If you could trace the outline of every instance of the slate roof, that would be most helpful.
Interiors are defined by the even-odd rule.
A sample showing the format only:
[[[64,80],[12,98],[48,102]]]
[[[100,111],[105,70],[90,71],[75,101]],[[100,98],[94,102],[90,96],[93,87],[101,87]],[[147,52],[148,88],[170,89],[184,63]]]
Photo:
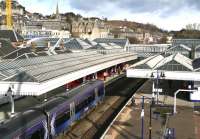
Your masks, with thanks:
[[[65,47],[66,48],[72,50],[84,50],[89,48],[93,46],[92,45],[81,39],[77,38],[74,38],[68,41],[69,42],[64,43]]]
[[[103,54],[93,51],[90,52],[86,52],[72,53],[69,54],[67,53],[56,55],[47,56],[35,57],[26,59],[8,60],[2,60],[0,63],[0,80],[3,81],[11,81],[30,82],[34,81],[39,82],[43,82],[69,73],[93,66],[99,64],[126,57],[129,57],[133,55],[125,52],[121,52],[112,54]]]
[[[6,39],[0,38],[0,57],[2,57],[16,50],[17,49],[13,47],[9,39]]]
[[[0,30],[0,38],[3,38],[10,39],[11,42],[17,42],[17,40],[13,31],[14,30]],[[19,42],[20,40],[20,42],[24,40],[23,37],[16,32],[15,32],[18,39]]]
[[[199,62],[200,64],[200,60],[193,60],[179,53],[175,53],[165,57],[162,55],[158,55],[152,56],[141,61],[133,65],[132,67],[136,69],[147,69],[158,70],[175,71],[195,71],[196,68],[200,67]]]

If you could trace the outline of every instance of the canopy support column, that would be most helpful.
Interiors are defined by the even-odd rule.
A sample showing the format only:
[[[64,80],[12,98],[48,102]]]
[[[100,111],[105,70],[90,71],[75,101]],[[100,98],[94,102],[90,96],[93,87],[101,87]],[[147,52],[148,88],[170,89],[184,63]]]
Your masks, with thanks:
[[[10,86],[7,92],[7,96],[9,97],[11,105],[11,114],[10,112],[12,118],[13,115],[14,117],[15,111],[15,106],[14,99],[12,94],[13,92]]]

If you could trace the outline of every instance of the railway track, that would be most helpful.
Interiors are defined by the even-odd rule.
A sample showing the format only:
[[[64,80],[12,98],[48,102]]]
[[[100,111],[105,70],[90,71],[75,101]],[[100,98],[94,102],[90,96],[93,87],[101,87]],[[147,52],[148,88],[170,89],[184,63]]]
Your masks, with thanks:
[[[105,131],[109,124],[120,111],[126,103],[130,98],[145,81],[146,80],[140,79],[128,79],[124,77],[106,87],[106,95],[104,101],[99,105],[92,111],[83,119],[79,121],[65,134],[58,137],[58,139],[78,139],[76,138],[83,139],[95,139],[100,138],[104,131]]]

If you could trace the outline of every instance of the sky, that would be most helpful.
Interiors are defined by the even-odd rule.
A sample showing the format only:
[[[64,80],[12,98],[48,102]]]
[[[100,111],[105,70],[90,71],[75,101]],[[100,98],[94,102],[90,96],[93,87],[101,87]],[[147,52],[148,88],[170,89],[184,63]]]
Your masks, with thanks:
[[[57,3],[58,1],[60,13],[71,12],[78,14],[80,14],[85,17],[106,17],[110,20],[118,20],[118,19],[122,20],[126,19],[132,21],[143,23],[150,23],[155,25],[162,29],[169,30],[179,30],[183,28],[188,24],[195,23],[200,23],[200,0],[18,0],[19,3],[26,7],[26,10],[33,12],[38,12],[47,15],[55,13]]]

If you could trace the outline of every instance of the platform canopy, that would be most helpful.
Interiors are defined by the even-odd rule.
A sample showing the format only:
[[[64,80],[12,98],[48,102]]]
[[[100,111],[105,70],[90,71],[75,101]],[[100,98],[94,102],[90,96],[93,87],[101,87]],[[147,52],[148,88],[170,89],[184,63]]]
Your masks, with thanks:
[[[135,54],[122,51],[117,53],[103,53],[100,51],[84,51],[77,53],[67,53],[56,55],[48,56],[34,57],[26,59],[6,60],[2,60],[0,63],[0,95],[5,95],[10,87],[11,87],[13,91],[13,95],[26,95],[37,96],[43,94],[75,80],[108,68],[119,64],[131,61],[137,59],[137,55]]]
[[[177,53],[172,54],[168,53],[160,54],[147,58],[131,66],[127,71],[127,77],[140,78],[164,79],[171,80],[200,81],[200,58],[193,60],[187,57],[182,54],[175,52]]]

